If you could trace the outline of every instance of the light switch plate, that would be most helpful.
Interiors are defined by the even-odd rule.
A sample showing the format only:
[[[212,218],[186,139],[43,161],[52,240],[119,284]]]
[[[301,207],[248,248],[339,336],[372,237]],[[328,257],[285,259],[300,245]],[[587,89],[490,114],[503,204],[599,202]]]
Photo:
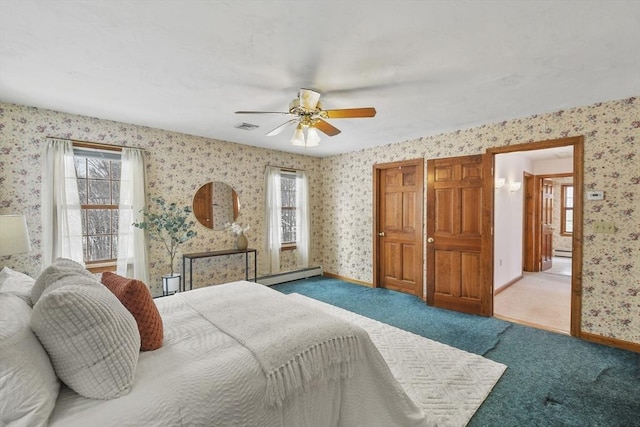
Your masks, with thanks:
[[[612,234],[615,233],[615,224],[611,222],[594,222],[593,225],[593,229],[594,233]]]

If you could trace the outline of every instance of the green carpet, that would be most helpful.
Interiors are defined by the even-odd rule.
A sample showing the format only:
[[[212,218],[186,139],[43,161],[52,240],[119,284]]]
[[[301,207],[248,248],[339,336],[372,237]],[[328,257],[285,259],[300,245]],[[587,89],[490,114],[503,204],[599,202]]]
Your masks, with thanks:
[[[384,289],[375,289],[320,276],[271,287],[286,294],[294,292],[314,298],[463,350],[479,354],[508,366],[507,370],[470,422],[468,426],[640,426],[640,354],[591,343],[567,336],[510,323],[497,319],[463,314],[430,307],[416,297]]]

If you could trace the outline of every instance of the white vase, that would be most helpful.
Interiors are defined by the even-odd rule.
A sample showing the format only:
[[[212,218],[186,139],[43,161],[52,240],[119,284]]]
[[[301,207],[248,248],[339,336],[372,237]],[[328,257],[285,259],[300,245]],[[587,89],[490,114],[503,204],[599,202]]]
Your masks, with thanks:
[[[246,236],[242,233],[240,234],[239,234],[236,240],[236,246],[238,250],[246,250],[248,246],[248,241]]]

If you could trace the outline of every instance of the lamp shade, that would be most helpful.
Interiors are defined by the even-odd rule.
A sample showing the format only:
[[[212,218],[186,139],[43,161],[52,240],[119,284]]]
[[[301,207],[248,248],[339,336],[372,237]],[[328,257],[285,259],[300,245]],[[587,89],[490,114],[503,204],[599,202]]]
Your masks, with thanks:
[[[31,250],[25,215],[0,215],[0,256],[10,255],[27,252]]]
[[[306,142],[306,146],[309,147],[318,146],[321,139],[317,131],[314,127],[309,127],[307,131]]]
[[[296,129],[292,138],[291,141],[294,146],[305,146],[305,143],[304,128],[299,124]]]

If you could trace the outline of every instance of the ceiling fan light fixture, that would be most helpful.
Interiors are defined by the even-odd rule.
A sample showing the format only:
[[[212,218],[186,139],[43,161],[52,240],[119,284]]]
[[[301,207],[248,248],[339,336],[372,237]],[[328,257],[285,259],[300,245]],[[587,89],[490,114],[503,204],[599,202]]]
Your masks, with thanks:
[[[285,112],[277,111],[236,111],[236,114],[277,114],[294,116],[292,118],[265,134],[269,136],[279,135],[284,129],[297,123],[297,127],[290,141],[295,146],[311,147],[318,146],[321,139],[318,130],[330,138],[342,132],[325,119],[334,119],[376,117],[376,108],[370,107],[324,110],[320,101],[320,93],[311,89],[301,88],[296,98],[289,103],[289,111]]]

